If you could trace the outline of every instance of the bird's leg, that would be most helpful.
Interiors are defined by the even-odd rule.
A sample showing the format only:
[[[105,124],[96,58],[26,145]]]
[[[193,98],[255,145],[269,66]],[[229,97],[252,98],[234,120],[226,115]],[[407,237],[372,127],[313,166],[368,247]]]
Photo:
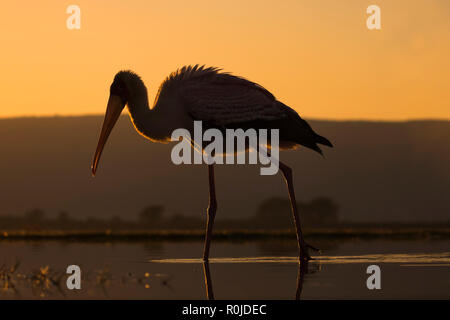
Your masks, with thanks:
[[[214,167],[213,165],[208,165],[209,179],[209,203],[207,211],[207,217],[206,234],[204,247],[203,260],[208,262],[209,257],[210,245],[212,230],[217,207],[216,195],[215,190]]]
[[[300,218],[297,207],[294,189],[293,183],[292,172],[291,168],[280,161],[279,163],[279,167],[282,172],[286,182],[288,189],[291,206],[293,214],[294,223],[296,228],[296,232],[298,244],[299,252],[299,258],[300,260],[304,259],[309,260],[311,258],[308,252],[308,247],[314,250],[318,250],[317,249],[309,245],[304,241],[303,234],[301,229],[301,225]]]

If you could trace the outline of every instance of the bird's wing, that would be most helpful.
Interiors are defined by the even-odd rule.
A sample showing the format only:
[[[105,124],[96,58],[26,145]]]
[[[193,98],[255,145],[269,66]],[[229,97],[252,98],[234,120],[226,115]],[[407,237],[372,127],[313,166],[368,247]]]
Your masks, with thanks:
[[[212,126],[226,126],[229,124],[235,124],[253,121],[269,121],[281,119],[287,116],[286,112],[280,108],[272,94],[257,84],[244,79],[227,74],[217,74],[212,77],[185,82],[179,92],[183,102],[187,108],[189,114],[196,120],[201,120]]]

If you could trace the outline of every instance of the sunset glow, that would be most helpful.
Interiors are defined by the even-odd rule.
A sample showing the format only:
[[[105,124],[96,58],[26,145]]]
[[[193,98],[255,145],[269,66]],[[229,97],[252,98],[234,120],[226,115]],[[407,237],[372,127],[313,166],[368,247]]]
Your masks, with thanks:
[[[366,26],[366,8],[372,2],[362,1],[349,1],[343,5],[338,1],[327,0],[315,1],[177,1],[95,1],[77,0],[73,3],[81,7],[81,30],[67,30],[66,25],[68,2],[45,0],[25,3],[18,1],[2,4],[1,30],[2,50],[0,86],[3,96],[0,117],[90,114],[104,113],[110,84],[115,73],[122,69],[131,69],[141,75],[147,85],[151,102],[161,81],[171,72],[184,65],[197,63],[216,66],[259,83],[274,93],[276,97],[296,110],[305,118],[395,120],[426,118],[450,119],[450,5],[447,0],[421,1],[376,1],[382,12],[382,29],[370,31]]]

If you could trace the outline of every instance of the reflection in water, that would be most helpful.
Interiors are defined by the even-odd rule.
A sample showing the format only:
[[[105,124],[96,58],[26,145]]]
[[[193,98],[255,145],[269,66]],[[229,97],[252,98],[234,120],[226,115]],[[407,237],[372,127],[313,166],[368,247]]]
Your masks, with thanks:
[[[298,266],[297,282],[296,289],[295,300],[300,300],[301,295],[303,287],[304,277],[305,279],[305,274],[308,273],[308,264],[309,264],[307,260],[300,260]]]
[[[201,259],[190,259],[197,256],[202,242],[158,242],[147,245],[143,243],[80,243],[40,242],[38,246],[31,242],[0,242],[0,299],[6,298],[97,299],[180,299],[242,299],[445,299],[449,298],[450,278],[449,267],[450,263],[449,240],[431,241],[336,241],[337,247],[325,250],[326,254],[317,256],[307,264],[299,265],[294,243],[287,241],[271,241],[265,244],[260,241],[238,242],[218,242],[215,249],[218,258],[211,258],[206,266]],[[367,278],[366,267],[373,264],[380,264],[385,285],[382,291],[367,290],[366,283]],[[82,289],[77,291],[67,289],[65,284],[67,277],[65,271],[68,265],[77,264],[82,270]],[[322,248],[326,247],[322,243],[317,245]]]
[[[206,292],[206,298],[209,300],[214,300],[213,288],[210,271],[209,265],[209,261],[204,261],[203,264],[204,275]]]
[[[297,257],[252,257],[230,258],[216,258],[210,259],[211,263],[233,264],[238,263],[294,263],[298,264],[296,284],[295,300],[300,300],[306,275],[310,273],[320,272],[322,264],[333,264],[337,265],[358,264],[387,263],[397,264],[402,263],[410,263],[404,266],[416,266],[412,263],[419,263],[419,267],[425,264],[436,265],[432,263],[439,262],[438,266],[446,266],[450,261],[450,252],[443,252],[439,253],[417,254],[379,254],[365,255],[343,256],[319,256],[310,261],[299,261]],[[206,294],[207,300],[214,300],[214,296],[213,283],[210,268],[210,261],[206,262],[199,259],[163,259],[159,260],[151,260],[151,262],[161,263],[190,264],[195,264],[202,261]],[[315,270],[310,270],[312,265]]]
[[[296,284],[295,300],[300,300],[301,295],[303,287],[303,284],[305,276],[309,271],[308,267],[309,261],[301,259],[298,264],[298,270]],[[209,261],[203,261],[204,280],[205,284],[206,294],[206,298],[209,300],[214,300],[213,285],[210,270]]]

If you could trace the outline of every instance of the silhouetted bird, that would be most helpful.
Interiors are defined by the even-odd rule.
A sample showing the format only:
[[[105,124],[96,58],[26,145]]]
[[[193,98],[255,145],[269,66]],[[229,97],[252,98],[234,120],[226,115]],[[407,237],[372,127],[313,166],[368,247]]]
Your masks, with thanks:
[[[257,84],[240,77],[225,73],[214,67],[186,66],[169,75],[161,85],[157,94],[153,107],[149,108],[147,89],[139,76],[131,71],[121,71],[117,73],[110,88],[110,95],[102,129],[92,165],[92,173],[95,175],[103,148],[112,129],[127,104],[133,124],[138,132],[153,142],[169,142],[174,129],[184,128],[193,133],[195,120],[201,120],[205,127],[223,130],[228,128],[257,129],[279,129],[279,144],[282,149],[293,149],[300,145],[322,153],[318,144],[332,147],[331,143],[325,138],[315,133],[306,121],[301,118],[294,110],[277,100],[268,90]],[[291,168],[280,161],[279,166],[287,184],[296,229],[300,259],[310,259],[308,248],[315,249],[304,241],[295,196]],[[209,177],[209,205],[207,211],[207,222],[205,243],[203,256],[204,260],[208,260],[211,235],[217,206],[213,165],[208,165]]]

